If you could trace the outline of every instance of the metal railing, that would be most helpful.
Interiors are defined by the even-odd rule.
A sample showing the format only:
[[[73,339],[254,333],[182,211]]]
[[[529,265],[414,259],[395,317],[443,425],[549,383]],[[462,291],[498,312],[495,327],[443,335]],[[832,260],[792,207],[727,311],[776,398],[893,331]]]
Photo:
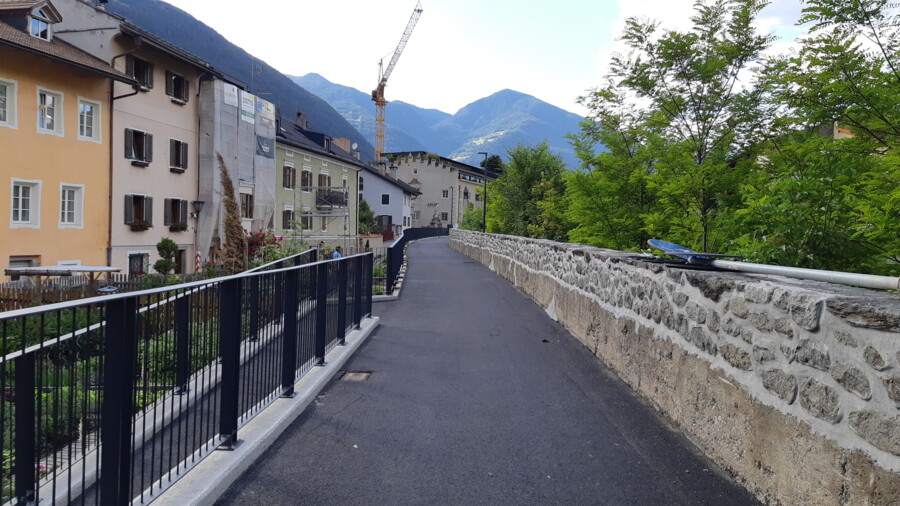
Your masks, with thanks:
[[[343,343],[346,335],[371,313],[371,253],[268,271],[248,273],[151,290],[92,298],[0,314],[0,420],[0,491],[4,505],[43,500],[43,504],[123,504],[149,502],[214,449],[236,445],[239,428],[279,396],[292,395],[294,382],[323,360],[330,349]]]
[[[347,194],[345,190],[316,189],[316,206],[320,208],[326,208],[347,207],[348,203]]]
[[[399,275],[403,262],[405,252],[405,248],[409,241],[431,237],[448,236],[450,228],[410,228],[403,231],[401,237],[388,249],[387,260],[387,268],[386,293],[391,293]]]

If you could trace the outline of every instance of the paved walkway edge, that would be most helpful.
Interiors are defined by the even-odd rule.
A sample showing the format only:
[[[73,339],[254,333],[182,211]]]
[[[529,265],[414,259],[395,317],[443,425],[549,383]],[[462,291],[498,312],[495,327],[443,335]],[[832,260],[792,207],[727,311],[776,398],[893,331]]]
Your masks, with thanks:
[[[295,383],[295,397],[278,399],[238,430],[240,445],[233,451],[215,451],[174,484],[153,502],[154,506],[212,505],[250,466],[310,404],[380,323],[380,317],[369,317],[362,322],[361,328],[350,333],[347,337],[345,346],[336,346],[326,357],[326,366],[316,367]]]

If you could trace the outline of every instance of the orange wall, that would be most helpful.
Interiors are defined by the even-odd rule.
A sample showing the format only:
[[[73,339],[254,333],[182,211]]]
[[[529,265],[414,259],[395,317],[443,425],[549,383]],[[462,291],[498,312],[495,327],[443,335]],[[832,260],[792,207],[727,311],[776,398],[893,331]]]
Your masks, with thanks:
[[[0,79],[18,81],[17,104],[17,128],[0,127],[0,259],[0,269],[8,267],[10,256],[39,256],[41,265],[56,265],[59,260],[80,260],[83,265],[107,265],[109,206],[109,126],[110,114],[109,79],[28,53],[0,46]],[[11,228],[11,178],[42,181],[40,209],[40,228]],[[38,86],[63,94],[63,137],[37,133]],[[84,185],[83,229],[60,228],[60,183]],[[101,103],[99,121],[95,127],[101,130],[101,143],[78,140],[78,98]]]

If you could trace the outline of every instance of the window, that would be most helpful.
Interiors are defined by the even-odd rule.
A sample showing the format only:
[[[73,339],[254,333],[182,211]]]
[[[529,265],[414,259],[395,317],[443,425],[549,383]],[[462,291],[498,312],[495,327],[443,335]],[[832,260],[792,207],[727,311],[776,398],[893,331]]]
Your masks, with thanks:
[[[330,175],[320,173],[318,176],[318,186],[323,188],[330,187],[331,185],[331,179]]]
[[[309,209],[304,208],[304,213],[301,217],[300,222],[301,225],[304,230],[312,230],[312,216],[309,215]]]
[[[83,99],[79,99],[78,105],[79,109],[79,118],[78,123],[79,127],[78,138],[81,140],[87,140],[95,142],[101,142],[100,131],[100,103]]]
[[[83,219],[84,185],[80,185],[61,183],[60,188],[60,209],[59,228],[83,228]]]
[[[447,189],[443,189],[442,192],[442,198],[445,199],[449,198],[449,190]]]
[[[242,218],[249,219],[253,219],[253,206],[254,204],[253,195],[249,193],[240,193],[241,207],[241,214]]]
[[[475,201],[481,201],[481,194],[476,192],[475,197]]]
[[[282,228],[286,230],[293,228],[292,223],[290,223],[294,221],[294,212],[292,207],[285,206],[285,207],[282,213]]]
[[[413,219],[415,220],[419,220],[420,218],[420,211],[416,210],[417,211],[413,211]]]
[[[184,173],[188,167],[188,144],[184,142],[174,139],[170,139],[170,146],[169,150],[170,158],[170,171],[176,173]]]
[[[361,176],[359,176],[359,189],[358,187],[359,192],[362,192],[364,189],[364,178]]]
[[[128,269],[129,275],[142,275],[146,273],[149,268],[149,253],[128,253]]]
[[[17,82],[15,81],[0,79],[0,126],[13,128],[17,128],[17,116],[16,112],[17,100]]]
[[[146,91],[153,88],[153,64],[129,54],[126,58],[126,74],[134,78],[139,84],[143,91]]]
[[[32,14],[29,27],[29,32],[32,36],[50,41],[50,20],[43,10],[40,10]]]
[[[40,88],[38,88],[38,119],[37,132],[61,136],[63,135],[63,94]]]
[[[296,169],[290,164],[286,163],[283,169],[283,187],[289,189],[294,189],[296,185]]]
[[[464,200],[468,200],[469,198],[469,193],[468,188],[465,188],[463,191],[463,198]]]
[[[153,215],[153,201],[152,197],[141,195],[129,194],[125,196],[124,219],[124,223],[132,226],[133,230],[146,229],[152,227]]]
[[[390,195],[388,194],[382,194],[381,197],[381,204],[384,205],[390,205]]]
[[[41,182],[37,181],[23,180],[13,179],[11,191],[11,215],[10,224],[11,228],[40,228],[40,204]]]
[[[164,225],[169,226],[176,225],[186,225],[188,216],[188,201],[181,199],[165,199],[164,216]]]
[[[184,77],[168,71],[166,71],[166,94],[172,97],[172,101],[178,103],[183,104],[187,102],[189,98],[189,81]]]
[[[286,150],[285,153],[286,157],[294,157],[294,152],[291,150]]]
[[[138,130],[125,129],[125,157],[133,160],[132,165],[144,167],[148,166],[152,159],[152,135]]]
[[[441,212],[441,220],[444,221],[448,221],[449,217],[447,212]]]
[[[308,167],[304,167],[301,173],[301,187],[304,191],[309,192],[312,185],[312,175],[311,171]]]

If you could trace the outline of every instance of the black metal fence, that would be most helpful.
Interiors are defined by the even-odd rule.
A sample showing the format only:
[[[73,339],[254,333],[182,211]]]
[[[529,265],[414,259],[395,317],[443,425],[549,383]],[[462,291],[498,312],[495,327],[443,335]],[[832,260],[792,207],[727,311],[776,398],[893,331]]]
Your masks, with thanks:
[[[403,263],[405,248],[409,241],[431,237],[448,236],[450,228],[410,228],[403,231],[401,238],[396,241],[388,250],[387,257],[387,277],[386,281],[387,293],[392,291]]]
[[[240,427],[278,397],[292,394],[294,382],[324,359],[328,350],[343,343],[347,333],[371,313],[372,255],[367,254],[125,294],[99,297],[0,314],[0,420],[0,491],[2,504],[41,500],[45,504],[124,504],[150,501],[213,449],[235,445]]]

